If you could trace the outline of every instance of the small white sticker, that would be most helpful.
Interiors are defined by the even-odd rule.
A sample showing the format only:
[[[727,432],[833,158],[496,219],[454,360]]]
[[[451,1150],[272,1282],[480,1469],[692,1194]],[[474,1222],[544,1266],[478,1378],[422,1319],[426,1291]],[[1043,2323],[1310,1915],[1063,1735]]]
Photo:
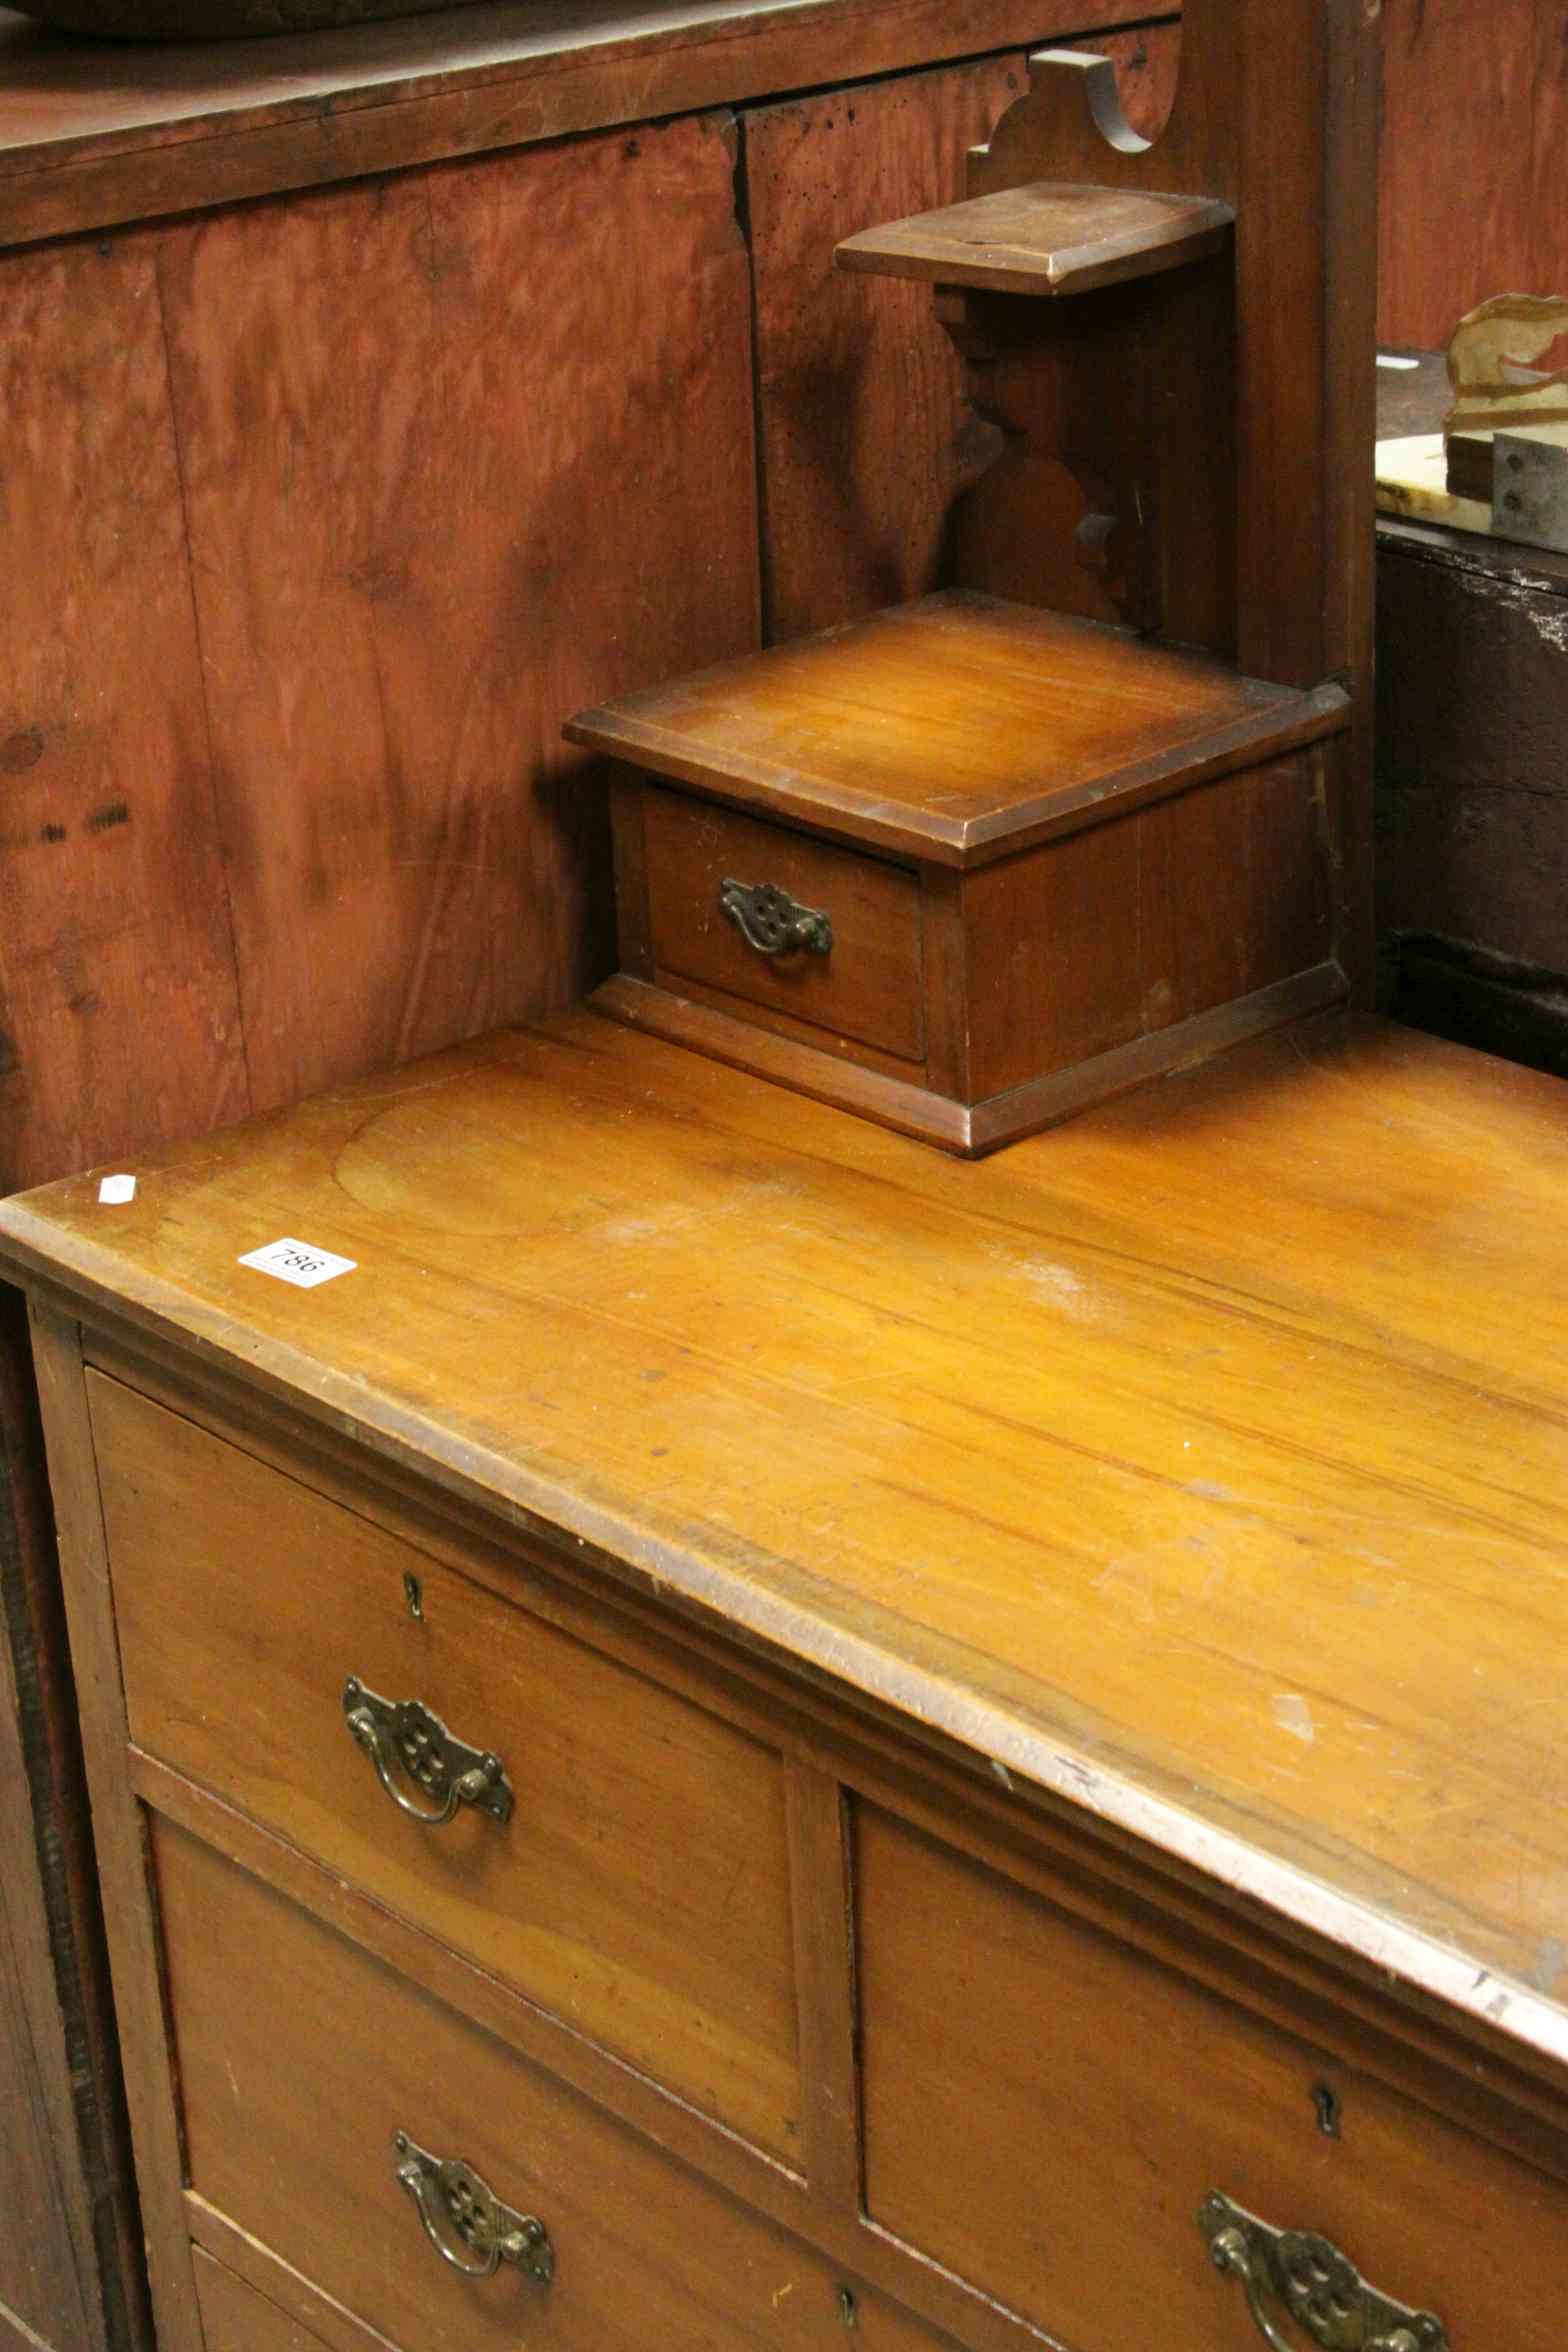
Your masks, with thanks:
[[[357,1262],[322,1249],[285,1237],[241,1257],[239,1263],[301,1288],[313,1288],[356,1269]]]
[[[1417,369],[1421,363],[1418,358],[1386,353],[1379,353],[1377,359],[1378,368],[1393,371],[1408,371]]]
[[[135,1199],[137,1178],[131,1174],[110,1174],[101,1179],[99,1190],[99,1202],[106,1205],[124,1205]]]

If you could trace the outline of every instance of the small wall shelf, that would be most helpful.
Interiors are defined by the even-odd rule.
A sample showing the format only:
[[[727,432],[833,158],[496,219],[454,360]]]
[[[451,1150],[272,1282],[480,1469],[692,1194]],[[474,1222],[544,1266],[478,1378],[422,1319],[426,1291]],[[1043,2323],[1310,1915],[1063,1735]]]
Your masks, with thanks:
[[[1228,205],[1207,197],[1085,185],[1037,182],[991,193],[866,231],[838,245],[835,263],[842,269],[1007,293],[1051,297],[1085,292],[1175,268],[1217,253],[1231,241],[1235,215]]]

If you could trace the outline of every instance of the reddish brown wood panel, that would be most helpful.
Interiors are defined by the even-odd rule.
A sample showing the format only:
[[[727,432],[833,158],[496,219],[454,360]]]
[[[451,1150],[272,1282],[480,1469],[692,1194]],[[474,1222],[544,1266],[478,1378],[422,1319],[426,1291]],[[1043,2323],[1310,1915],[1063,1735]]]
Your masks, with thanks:
[[[41,1442],[27,1352],[25,1314],[18,1294],[0,1284],[0,2345],[8,2344],[7,2315],[60,2352],[124,2352],[147,2335],[139,2288],[139,2236],[113,2049],[113,2024],[103,1966],[92,1846],[47,1498],[37,1473]]]
[[[102,248],[84,244],[12,257],[0,266],[0,407],[7,421],[0,504],[7,555],[0,576],[0,988],[0,1192],[243,1113],[248,1105],[210,768],[152,242],[135,235]]]
[[[783,91],[826,88],[1046,37],[1087,14],[1083,0],[788,0],[684,0],[676,7],[625,6],[618,0],[496,0],[332,33],[163,46],[136,72],[120,44],[67,42],[0,9],[0,243],[23,242],[575,134],[745,102]],[[1145,13],[1145,0],[1093,0],[1098,21],[1128,23]]]
[[[747,649],[758,635],[746,260],[734,211],[732,127],[708,117],[213,217],[168,233],[163,280],[253,1094],[261,1106],[574,997],[595,972],[607,930],[605,811],[559,726],[583,701]]]
[[[946,521],[956,493],[992,459],[998,439],[968,408],[957,356],[934,316],[928,287],[834,274],[833,247],[857,231],[956,200],[965,193],[965,157],[1025,86],[1022,52],[759,109],[746,120],[747,174],[756,298],[768,634],[781,640],[920,593],[947,578]],[[1129,108],[1145,130],[1162,122],[1174,92],[1180,28],[1173,22],[1062,45],[1096,47],[1117,57]],[[1058,38],[1087,12],[1058,7]]]
[[[1381,182],[1380,336],[1388,343],[1441,348],[1466,310],[1501,291],[1568,292],[1568,240],[1560,203],[1561,141],[1556,135],[1568,97],[1568,33],[1561,8],[1545,0],[1487,0],[1383,0],[1384,88]]]

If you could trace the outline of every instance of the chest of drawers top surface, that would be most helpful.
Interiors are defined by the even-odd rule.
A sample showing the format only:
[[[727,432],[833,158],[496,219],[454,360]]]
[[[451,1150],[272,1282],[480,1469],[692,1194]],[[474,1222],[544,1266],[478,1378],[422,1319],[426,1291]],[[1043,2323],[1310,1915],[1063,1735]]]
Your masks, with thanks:
[[[0,1206],[0,1258],[94,1323],[136,1329],[508,1521],[532,1526],[817,1681],[982,1759],[1003,1783],[1063,1799],[1551,2059],[1568,2056],[1568,1878],[1560,1833],[1568,1776],[1552,1677],[1568,1631],[1568,1329],[1562,1315],[1568,1096],[1555,1083],[1390,1027],[1341,1020],[1256,1046],[977,1169],[816,1106],[674,1048],[581,1014],[476,1044],[141,1164],[132,1205],[101,1206],[96,1175]],[[282,1235],[355,1261],[351,1274],[302,1290],[239,1262]]]

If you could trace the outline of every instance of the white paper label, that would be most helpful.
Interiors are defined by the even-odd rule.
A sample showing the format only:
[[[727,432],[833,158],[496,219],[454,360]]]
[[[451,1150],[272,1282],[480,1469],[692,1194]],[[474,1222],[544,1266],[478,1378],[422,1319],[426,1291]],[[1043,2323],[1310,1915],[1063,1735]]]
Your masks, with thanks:
[[[107,1205],[124,1205],[135,1199],[137,1178],[131,1174],[110,1174],[101,1179],[98,1196],[101,1203]]]
[[[286,1236],[241,1257],[239,1263],[301,1288],[312,1288],[356,1269],[357,1262]]]

